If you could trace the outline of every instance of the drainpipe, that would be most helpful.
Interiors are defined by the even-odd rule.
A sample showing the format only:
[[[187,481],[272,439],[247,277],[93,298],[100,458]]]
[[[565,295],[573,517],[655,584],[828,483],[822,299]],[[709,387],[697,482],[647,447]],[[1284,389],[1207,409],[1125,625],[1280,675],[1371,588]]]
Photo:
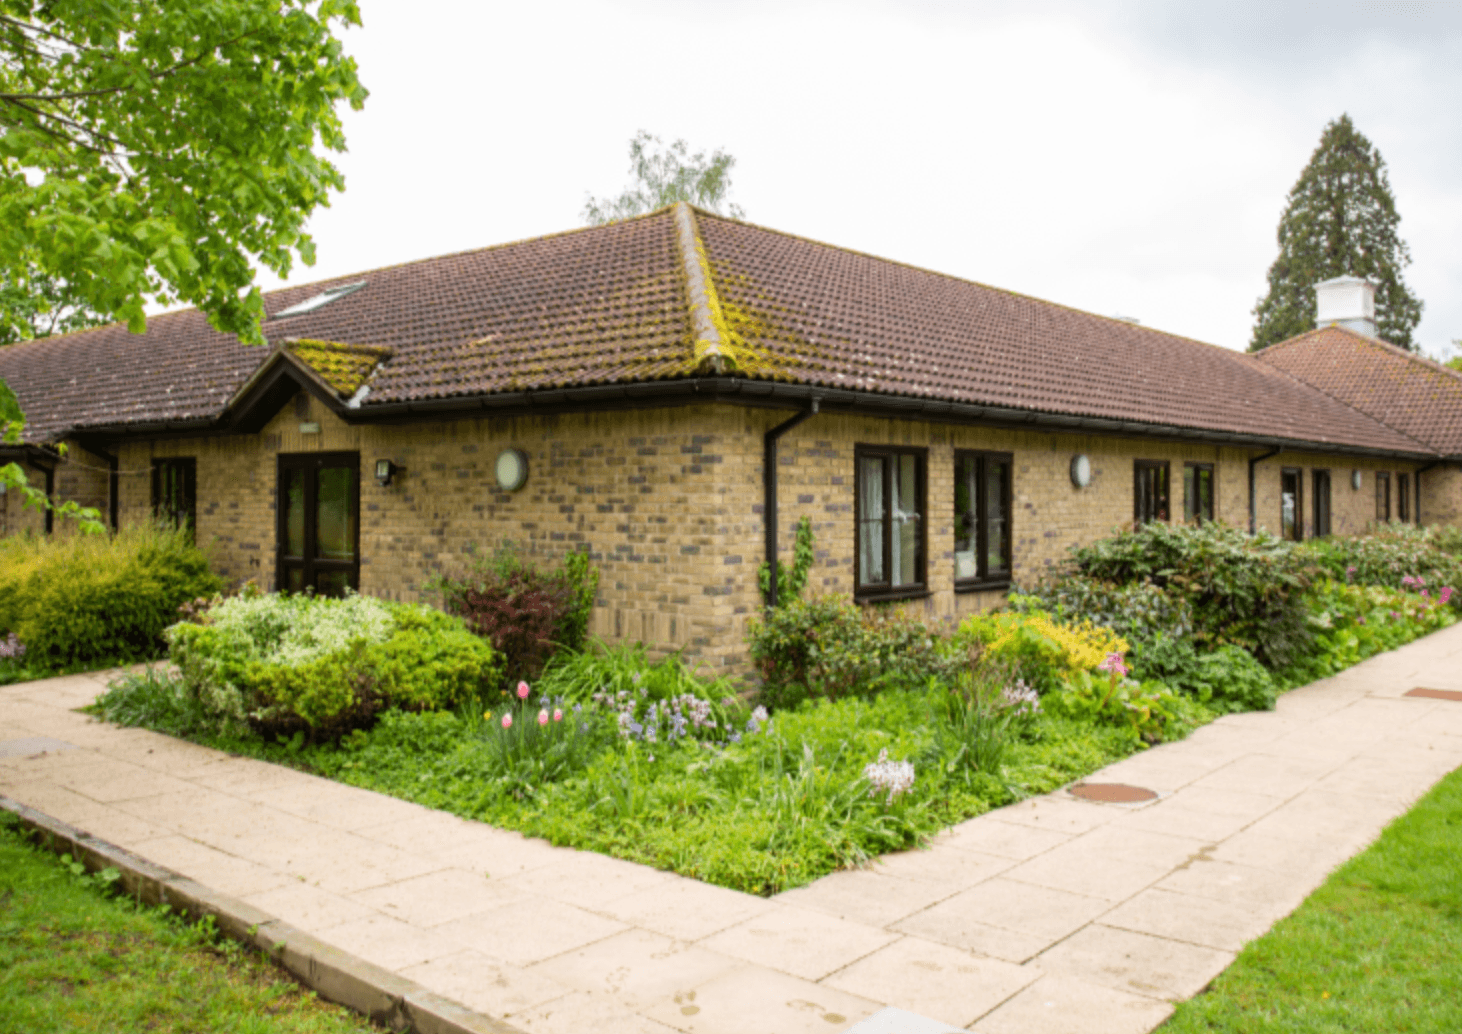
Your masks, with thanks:
[[[1249,520],[1249,533],[1252,535],[1257,533],[1256,472],[1256,464],[1281,453],[1282,449],[1277,448],[1248,460]]]
[[[108,487],[108,501],[109,523],[111,528],[114,532],[118,530],[119,492],[119,457],[96,449],[87,449],[93,454],[107,462],[109,472]]]
[[[43,468],[45,476],[44,489],[47,502],[44,519],[44,530],[46,535],[52,535],[54,528],[54,518],[53,497],[55,489],[55,472],[54,467]]]
[[[1416,470],[1414,474],[1415,510],[1415,523],[1418,528],[1422,527],[1421,512],[1421,475],[1445,463],[1441,459],[1429,463]]]
[[[815,396],[810,399],[810,407],[766,431],[764,435],[764,516],[766,561],[769,569],[769,584],[766,605],[768,610],[774,609],[778,603],[778,439],[788,431],[819,412],[820,399]]]

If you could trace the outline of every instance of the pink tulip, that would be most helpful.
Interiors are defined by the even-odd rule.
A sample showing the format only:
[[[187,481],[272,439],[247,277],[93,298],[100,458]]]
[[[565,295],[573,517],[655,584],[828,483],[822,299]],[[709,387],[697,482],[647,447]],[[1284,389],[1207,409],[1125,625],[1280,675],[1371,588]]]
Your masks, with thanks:
[[[517,688],[517,694],[520,699],[527,699],[531,689],[526,681],[519,681]]]
[[[512,717],[510,713],[505,713],[502,718],[502,728],[507,729],[511,727],[512,723]]]
[[[540,710],[537,720],[540,726],[546,726],[549,720],[548,714],[546,710]]]
[[[563,717],[563,713],[560,709],[556,708],[553,715],[553,721],[558,722],[562,721]]]

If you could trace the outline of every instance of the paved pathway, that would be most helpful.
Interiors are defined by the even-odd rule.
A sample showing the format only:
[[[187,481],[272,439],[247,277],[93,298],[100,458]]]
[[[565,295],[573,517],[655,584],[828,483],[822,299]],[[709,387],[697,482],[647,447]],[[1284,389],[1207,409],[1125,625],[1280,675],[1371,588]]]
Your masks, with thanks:
[[[872,870],[839,873],[767,901],[591,853],[562,849],[386,797],[141,731],[114,728],[69,711],[95,697],[103,677],[67,677],[0,689],[0,792],[268,912],[320,938],[531,1034],[669,1034],[755,1034],[976,1031],[982,1034],[1136,1034],[1150,1030],[1221,971],[1241,946],[1294,908],[1326,875],[1462,760],[1462,703],[1401,696],[1415,686],[1462,691],[1461,625],[1284,696],[1275,712],[1226,717],[1180,742],[1125,760],[1090,778],[1152,787],[1163,797],[1144,806],[1095,805],[1058,792],[960,824],[928,849],[890,857]]]

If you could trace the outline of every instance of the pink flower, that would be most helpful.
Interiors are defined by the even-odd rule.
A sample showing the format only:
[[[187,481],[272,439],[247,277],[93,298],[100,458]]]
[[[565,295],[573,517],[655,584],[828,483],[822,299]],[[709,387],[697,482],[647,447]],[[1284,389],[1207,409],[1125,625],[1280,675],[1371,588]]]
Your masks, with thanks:
[[[517,696],[521,699],[527,699],[531,689],[526,681],[519,681],[517,688]]]
[[[1452,587],[1448,586],[1442,589],[1440,594],[1438,600],[1441,605],[1445,605],[1449,602],[1453,592]]]
[[[502,718],[501,722],[503,730],[511,727],[512,723],[512,717],[510,713],[505,713]]]
[[[550,720],[546,710],[540,710],[537,719],[539,726],[546,726]]]
[[[1125,676],[1130,672],[1123,660],[1122,654],[1118,652],[1110,652],[1098,667],[1099,671],[1110,673],[1117,676]]]
[[[563,717],[563,713],[561,709],[555,708],[553,715],[553,721],[558,722],[562,721]]]

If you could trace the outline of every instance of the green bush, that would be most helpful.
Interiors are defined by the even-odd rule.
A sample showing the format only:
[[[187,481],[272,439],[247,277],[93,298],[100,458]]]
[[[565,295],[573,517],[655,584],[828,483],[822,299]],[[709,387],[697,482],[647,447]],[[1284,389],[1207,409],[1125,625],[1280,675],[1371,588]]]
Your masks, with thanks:
[[[1096,626],[1084,619],[1065,624],[1040,611],[1020,612],[993,610],[973,615],[962,621],[953,638],[953,647],[964,656],[979,657],[1010,665],[1016,675],[1026,680],[1041,693],[1054,692],[1063,688],[1074,677],[1094,671],[1112,653],[1126,653],[1129,644],[1108,629]]]
[[[1133,668],[1143,678],[1160,680],[1220,713],[1274,709],[1279,689],[1271,674],[1248,653],[1237,646],[1223,646],[1212,652],[1200,653],[1189,640],[1161,636],[1144,643],[1133,651]]]
[[[220,591],[224,581],[210,570],[207,556],[190,542],[187,532],[144,525],[114,535],[20,536],[0,540],[0,634],[14,633],[23,645],[28,666],[53,669],[108,665],[157,657],[163,648],[163,631],[178,619],[179,607],[185,602]]]
[[[249,594],[218,602],[191,622],[177,624],[167,631],[172,656],[193,696],[211,713],[223,719],[246,720],[256,728],[273,734],[303,732],[317,738],[336,738],[350,729],[366,727],[386,708],[422,711],[476,704],[498,677],[501,666],[491,647],[456,619],[421,605],[394,604],[355,595],[339,600],[304,596]]]
[[[760,619],[752,620],[748,633],[749,652],[762,678],[761,701],[771,708],[787,708],[807,698],[837,699],[852,695],[867,696],[887,688],[922,686],[931,676],[939,677],[951,670],[952,658],[938,633],[900,613],[884,614],[855,605],[850,599],[826,596],[807,600],[790,600]]]
[[[1185,638],[1193,632],[1193,617],[1191,607],[1183,596],[1168,592],[1150,580],[1123,584],[1096,580],[1078,573],[1070,573],[1023,591],[1011,593],[1009,608],[1016,613],[1046,612],[1058,621],[1069,625],[1086,619],[1096,626],[1109,629],[1134,647],[1162,636]]]
[[[1312,649],[1275,675],[1284,686],[1300,685],[1336,673],[1378,653],[1395,648],[1458,621],[1456,612],[1429,591],[1401,590],[1378,586],[1349,585],[1327,579],[1310,591],[1311,625],[1315,635]]]
[[[1373,533],[1352,537],[1333,537],[1311,541],[1299,547],[1336,582],[1399,588],[1408,587],[1418,577],[1434,592],[1448,586],[1456,590],[1452,606],[1462,611],[1462,556],[1452,548],[1459,535],[1453,529],[1421,528],[1409,524],[1393,523],[1379,526]]]
[[[1313,644],[1305,593],[1320,572],[1310,556],[1289,543],[1262,532],[1253,536],[1215,521],[1190,527],[1152,522],[1071,551],[1079,572],[1089,578],[1121,585],[1151,582],[1191,608],[1196,645],[1209,650],[1229,644],[1243,647],[1272,670],[1305,655]]]

